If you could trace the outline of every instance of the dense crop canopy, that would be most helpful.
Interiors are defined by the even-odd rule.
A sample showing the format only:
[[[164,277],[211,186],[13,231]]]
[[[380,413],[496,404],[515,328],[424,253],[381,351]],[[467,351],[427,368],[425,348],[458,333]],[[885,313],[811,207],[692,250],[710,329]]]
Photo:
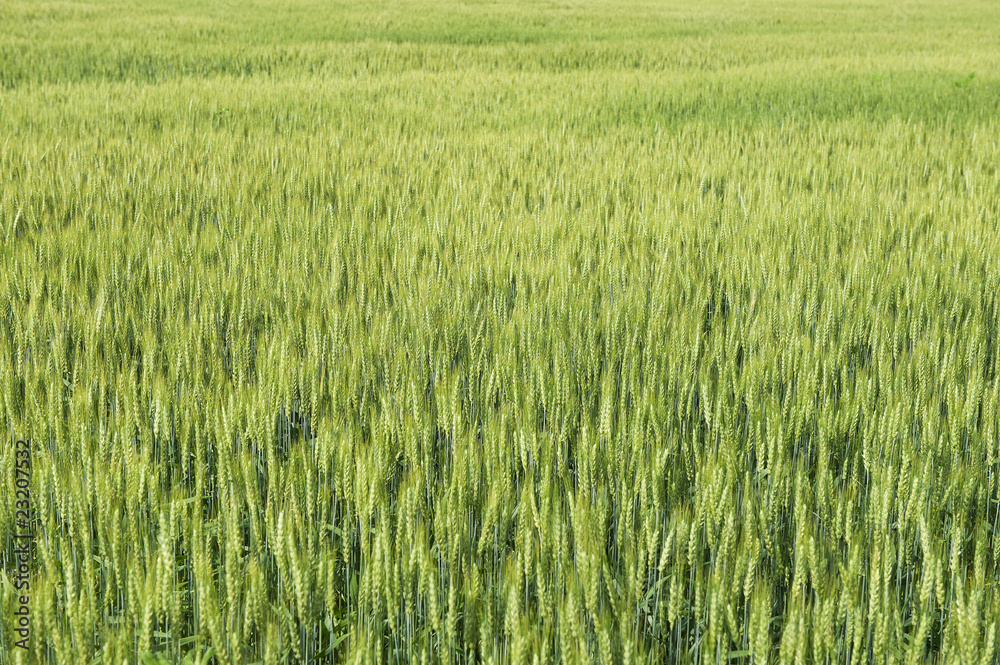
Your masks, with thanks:
[[[990,3],[909,4],[669,3],[272,3],[7,2],[0,9],[0,408],[9,445],[0,446],[0,663],[100,663],[193,657],[220,664],[265,662],[996,663],[999,599],[1000,251],[1000,15]],[[31,438],[36,546],[31,581],[31,650],[14,648],[15,440]]]

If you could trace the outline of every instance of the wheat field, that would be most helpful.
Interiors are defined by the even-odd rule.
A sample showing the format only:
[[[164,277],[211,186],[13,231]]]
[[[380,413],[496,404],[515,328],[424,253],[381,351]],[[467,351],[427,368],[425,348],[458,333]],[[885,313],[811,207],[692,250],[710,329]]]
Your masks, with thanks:
[[[211,665],[302,663],[998,664],[1000,613],[1000,413],[1000,13],[993,2],[573,0],[338,2],[264,0],[242,3],[0,0],[0,348],[0,665]],[[30,591],[15,589],[18,574],[19,440],[30,441]],[[21,598],[30,615],[30,639],[18,645]]]

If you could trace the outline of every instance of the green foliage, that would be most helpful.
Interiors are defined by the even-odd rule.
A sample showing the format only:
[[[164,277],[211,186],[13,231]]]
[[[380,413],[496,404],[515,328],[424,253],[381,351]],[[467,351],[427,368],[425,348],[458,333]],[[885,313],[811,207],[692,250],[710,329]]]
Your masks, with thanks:
[[[998,455],[1000,239],[998,22],[989,2],[930,5],[783,3],[365,3],[292,2],[132,4],[100,0],[90,3],[7,2],[0,19],[0,410],[10,438],[33,440],[32,500],[37,522],[31,594],[32,650],[13,649],[14,446],[0,446],[1,663],[647,662],[651,663],[996,662],[1000,504]]]

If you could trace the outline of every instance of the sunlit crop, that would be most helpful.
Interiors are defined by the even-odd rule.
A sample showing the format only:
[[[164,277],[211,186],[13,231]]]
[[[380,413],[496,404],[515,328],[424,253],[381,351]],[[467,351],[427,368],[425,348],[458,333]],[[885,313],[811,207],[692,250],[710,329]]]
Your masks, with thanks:
[[[495,2],[336,3],[292,0],[239,3],[7,2],[0,4],[0,407],[9,445],[0,446],[0,663],[706,663],[997,663],[1000,379],[1000,14],[990,2],[889,3]],[[30,650],[13,646],[14,441],[31,438],[34,529]]]

